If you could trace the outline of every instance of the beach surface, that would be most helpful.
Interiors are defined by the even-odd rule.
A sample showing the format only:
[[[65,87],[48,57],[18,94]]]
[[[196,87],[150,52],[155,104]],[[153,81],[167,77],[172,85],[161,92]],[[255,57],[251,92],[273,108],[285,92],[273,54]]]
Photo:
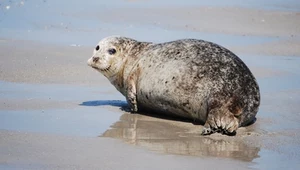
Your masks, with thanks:
[[[0,156],[0,169],[122,169],[279,169],[300,169],[300,18],[300,2],[295,0],[251,1],[226,0],[221,2],[212,2],[192,0],[188,1],[128,0],[100,1],[93,0],[88,3],[83,1],[10,1],[0,2]],[[86,61],[91,57],[94,47],[100,39],[112,35],[121,35],[144,41],[159,43],[184,38],[195,38],[215,42],[233,51],[245,62],[257,79],[261,90],[261,104],[255,123],[247,127],[239,128],[235,137],[218,134],[200,136],[203,126],[148,113],[132,114],[126,111],[127,104],[125,99],[104,76],[87,66]]]

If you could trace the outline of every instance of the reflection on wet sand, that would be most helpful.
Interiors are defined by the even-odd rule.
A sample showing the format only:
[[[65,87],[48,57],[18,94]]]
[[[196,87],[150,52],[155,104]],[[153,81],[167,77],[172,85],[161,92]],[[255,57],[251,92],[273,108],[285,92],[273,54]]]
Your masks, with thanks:
[[[172,154],[192,156],[207,156],[231,158],[246,161],[251,161],[255,158],[259,157],[258,154],[261,148],[249,146],[243,141],[243,135],[232,137],[216,134],[209,136],[199,136],[202,126],[197,126],[190,123],[162,119],[136,114],[130,114],[126,113],[121,116],[119,121],[112,125],[110,129],[103,133],[102,137],[109,137],[121,139],[124,141],[133,145],[141,146],[151,150],[168,154]]]

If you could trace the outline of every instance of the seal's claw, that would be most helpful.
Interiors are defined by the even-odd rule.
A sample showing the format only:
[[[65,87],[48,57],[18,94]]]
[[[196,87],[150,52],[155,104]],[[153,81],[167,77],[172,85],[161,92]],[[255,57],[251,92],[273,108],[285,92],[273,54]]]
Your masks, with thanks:
[[[131,111],[132,113],[136,113],[138,111],[137,104],[133,104],[131,107]]]
[[[208,128],[204,127],[201,134],[201,135],[205,136],[203,135],[208,135],[212,134],[212,132],[211,128]]]
[[[136,99],[133,97],[128,98],[127,100],[131,113],[136,113],[138,110]]]
[[[236,130],[238,129],[239,125],[238,119],[230,112],[228,111],[226,111],[220,108],[215,108],[217,109],[213,109],[209,114],[203,129],[202,134],[203,135],[208,135],[216,132],[231,136],[236,134]]]

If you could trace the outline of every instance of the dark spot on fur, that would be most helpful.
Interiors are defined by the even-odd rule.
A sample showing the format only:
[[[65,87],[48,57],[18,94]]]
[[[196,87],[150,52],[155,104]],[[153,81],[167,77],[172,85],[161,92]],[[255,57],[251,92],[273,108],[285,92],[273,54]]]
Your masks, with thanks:
[[[148,99],[149,99],[147,94],[146,97]]]
[[[176,77],[172,77],[172,80],[176,79],[174,78]]]
[[[185,101],[187,102],[182,103],[183,106],[185,106],[189,105],[189,100]]]
[[[165,84],[169,83],[167,82],[169,81],[165,81]]]

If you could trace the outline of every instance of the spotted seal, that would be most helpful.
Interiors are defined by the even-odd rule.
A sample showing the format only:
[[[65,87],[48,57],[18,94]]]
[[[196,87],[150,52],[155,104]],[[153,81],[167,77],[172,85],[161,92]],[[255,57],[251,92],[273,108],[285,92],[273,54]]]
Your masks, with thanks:
[[[185,39],[169,42],[156,44],[147,42],[140,42],[130,38],[113,36],[102,39],[94,49],[93,56],[88,60],[87,64],[102,73],[126,98],[132,112],[137,112],[143,110],[154,111],[160,114],[168,114],[190,119],[200,122],[204,124],[202,134],[207,135],[217,132],[230,135],[235,134],[238,127],[247,125],[254,121],[260,104],[260,96],[259,87],[255,78],[243,61],[233,53],[227,49],[214,43],[202,40],[192,39]]]

